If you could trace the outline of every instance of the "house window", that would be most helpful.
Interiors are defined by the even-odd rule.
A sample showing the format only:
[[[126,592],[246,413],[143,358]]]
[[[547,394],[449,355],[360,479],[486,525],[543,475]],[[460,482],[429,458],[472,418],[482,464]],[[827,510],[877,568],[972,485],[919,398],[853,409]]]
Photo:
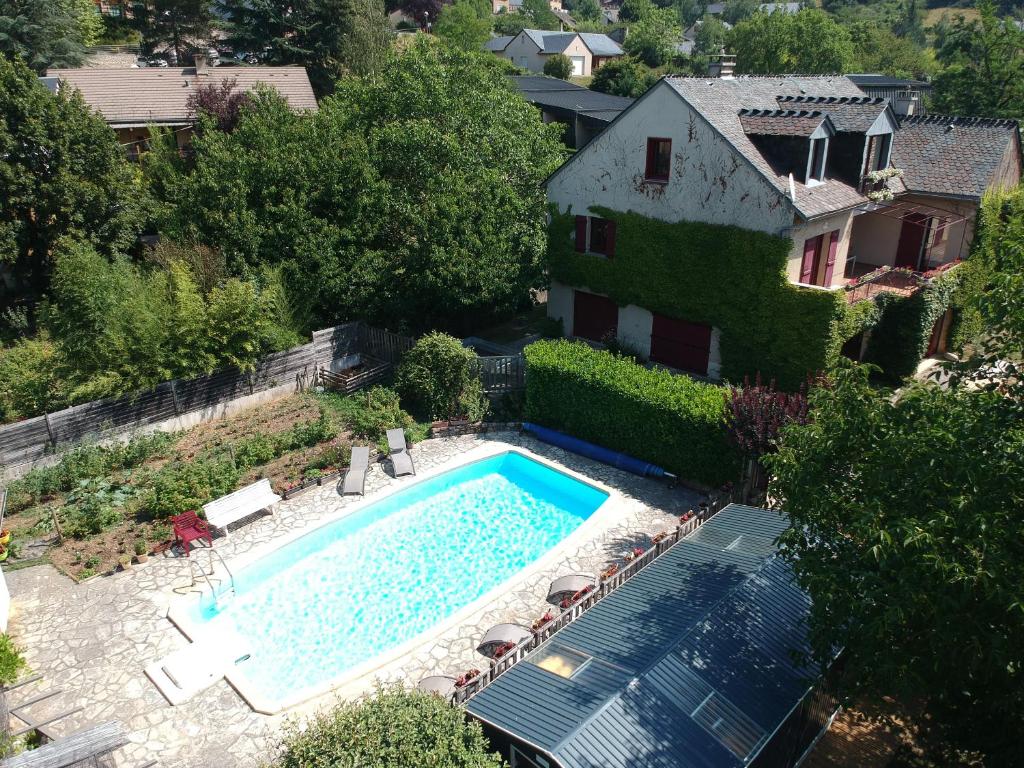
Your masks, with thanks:
[[[664,138],[648,138],[645,174],[645,180],[661,182],[667,182],[669,179],[671,159],[671,140]]]
[[[807,172],[807,183],[820,182],[824,181],[827,151],[828,139],[824,138],[811,140]]]
[[[575,247],[578,252],[583,252],[602,255],[610,258],[614,256],[615,250],[615,237],[616,227],[613,221],[597,217],[576,216],[576,242]]]
[[[803,252],[799,282],[806,285],[812,285],[826,287],[831,287],[834,272],[840,234],[839,229],[805,240]]]
[[[707,376],[710,357],[712,327],[705,324],[687,322],[655,313],[653,317],[651,338],[650,359],[667,366],[703,376]]]
[[[884,134],[877,137],[876,143],[877,147],[877,151],[873,166],[871,170],[877,171],[887,168],[889,164],[892,139],[892,134]]]

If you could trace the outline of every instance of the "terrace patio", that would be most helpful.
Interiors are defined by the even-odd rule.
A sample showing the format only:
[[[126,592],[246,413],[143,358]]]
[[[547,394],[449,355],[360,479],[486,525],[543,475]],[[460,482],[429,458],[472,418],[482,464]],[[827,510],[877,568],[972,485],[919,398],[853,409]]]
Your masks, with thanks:
[[[171,707],[143,673],[144,666],[185,645],[185,637],[165,618],[173,587],[190,583],[188,560],[178,557],[156,557],[130,571],[77,584],[44,565],[5,574],[13,598],[9,632],[24,652],[30,668],[44,679],[23,690],[24,697],[59,686],[64,693],[40,703],[30,711],[37,720],[82,705],[84,710],[59,722],[54,729],[60,735],[115,718],[130,730],[131,744],[123,750],[119,764],[133,767],[155,758],[161,766],[187,766],[191,768],[249,766],[273,754],[275,732],[286,718],[331,705],[336,694],[325,695],[281,715],[267,716],[255,713],[223,679],[180,707]],[[590,531],[584,542],[560,554],[555,564],[530,574],[462,624],[441,632],[401,660],[374,675],[386,681],[401,681],[412,687],[427,674],[457,675],[471,667],[485,668],[487,661],[474,650],[484,632],[498,622],[530,623],[550,608],[544,600],[551,579],[569,572],[598,572],[636,546],[647,546],[652,535],[675,527],[680,514],[696,506],[701,497],[695,492],[643,479],[511,432],[427,440],[411,450],[421,473],[455,460],[486,442],[523,447],[566,468],[592,478],[619,492],[624,499],[613,518]],[[215,547],[228,561],[276,539],[319,522],[362,500],[357,497],[341,498],[331,484],[280,503],[273,516],[262,516],[215,540]],[[375,463],[367,479],[368,499],[411,480],[393,478]],[[346,685],[341,694],[353,697],[373,687],[372,675]]]

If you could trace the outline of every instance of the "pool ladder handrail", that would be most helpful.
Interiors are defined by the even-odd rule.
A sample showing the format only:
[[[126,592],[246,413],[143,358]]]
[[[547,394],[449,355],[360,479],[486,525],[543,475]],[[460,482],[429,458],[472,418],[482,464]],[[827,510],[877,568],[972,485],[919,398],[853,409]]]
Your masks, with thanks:
[[[190,574],[192,579],[193,588],[198,582],[195,571],[198,566],[200,574],[207,584],[213,597],[215,604],[218,604],[220,599],[223,595],[218,594],[210,578],[215,572],[214,556],[220,562],[228,576],[228,580],[229,588],[222,594],[236,594],[236,588],[233,574],[223,557],[217,551],[211,548],[204,550],[208,553],[209,565],[209,572],[202,568],[197,559],[195,560],[189,559]]]

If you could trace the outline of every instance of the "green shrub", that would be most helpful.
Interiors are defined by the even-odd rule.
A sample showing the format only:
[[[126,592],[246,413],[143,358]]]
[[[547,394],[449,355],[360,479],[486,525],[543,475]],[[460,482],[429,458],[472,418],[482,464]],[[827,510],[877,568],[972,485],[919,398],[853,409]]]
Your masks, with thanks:
[[[274,439],[266,435],[258,434],[252,437],[241,440],[233,446],[235,461],[238,468],[244,470],[270,462],[279,455]]]
[[[125,505],[136,496],[137,490],[131,486],[115,484],[101,479],[81,480],[76,489],[68,495],[63,512],[65,520],[64,533],[75,538],[82,538],[99,533],[120,523],[124,516]]]
[[[332,710],[316,714],[302,730],[293,722],[286,727],[281,745],[281,754],[275,765],[279,768],[334,768],[338,766],[373,766],[377,768],[405,768],[433,766],[439,768],[502,768],[505,764],[498,754],[492,753],[478,722],[468,719],[462,709],[450,706],[439,697],[395,687],[378,689],[376,695],[360,701],[341,703]]]
[[[7,634],[0,634],[0,686],[8,686],[16,682],[26,663],[18,648]]]
[[[572,62],[566,55],[560,53],[550,56],[545,62],[543,68],[543,74],[552,77],[567,80],[572,76],[573,69]]]
[[[728,443],[724,424],[727,394],[726,389],[660,370],[652,370],[582,343],[561,340],[536,342],[525,349],[527,368],[526,419],[664,467],[682,479],[708,485],[717,485],[735,478],[738,471],[738,454]]]
[[[236,489],[240,474],[233,464],[226,458],[212,459],[199,459],[189,462],[174,462],[165,466],[151,477],[147,507],[152,517],[165,519],[189,510],[198,510],[204,504]]]
[[[347,466],[349,462],[351,453],[351,446],[337,437],[327,445],[323,447],[315,457],[310,462],[308,468],[322,470],[329,467],[340,468]]]
[[[486,401],[483,395],[482,386],[475,368],[476,356],[472,350],[465,348],[459,340],[439,331],[422,336],[404,356],[397,372],[396,386],[404,402],[416,413],[431,419],[447,419],[458,416],[467,416],[474,421],[479,420],[486,411]]]

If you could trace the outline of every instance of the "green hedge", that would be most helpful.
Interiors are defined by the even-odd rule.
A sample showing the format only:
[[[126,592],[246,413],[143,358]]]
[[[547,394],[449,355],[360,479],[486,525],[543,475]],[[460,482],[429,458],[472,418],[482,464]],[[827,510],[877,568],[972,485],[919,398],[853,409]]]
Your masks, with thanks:
[[[685,480],[706,485],[718,485],[736,478],[740,461],[734,448],[729,445],[724,426],[727,390],[660,370],[651,370],[605,351],[595,350],[582,342],[539,341],[524,349],[527,367],[526,420],[562,431],[574,436],[664,467]]]
[[[710,324],[721,330],[722,377],[736,382],[760,372],[764,378],[775,378],[780,387],[791,389],[805,381],[808,374],[827,369],[836,362],[842,342],[840,327],[847,311],[841,290],[830,292],[796,287],[787,281],[786,264],[793,243],[788,239],[736,227],[689,222],[669,223],[634,214],[593,207],[590,212],[616,221],[616,252],[612,260],[576,252],[571,238],[575,216],[553,211],[549,235],[550,275],[554,280],[607,295],[621,306],[632,304],[681,320]]]

